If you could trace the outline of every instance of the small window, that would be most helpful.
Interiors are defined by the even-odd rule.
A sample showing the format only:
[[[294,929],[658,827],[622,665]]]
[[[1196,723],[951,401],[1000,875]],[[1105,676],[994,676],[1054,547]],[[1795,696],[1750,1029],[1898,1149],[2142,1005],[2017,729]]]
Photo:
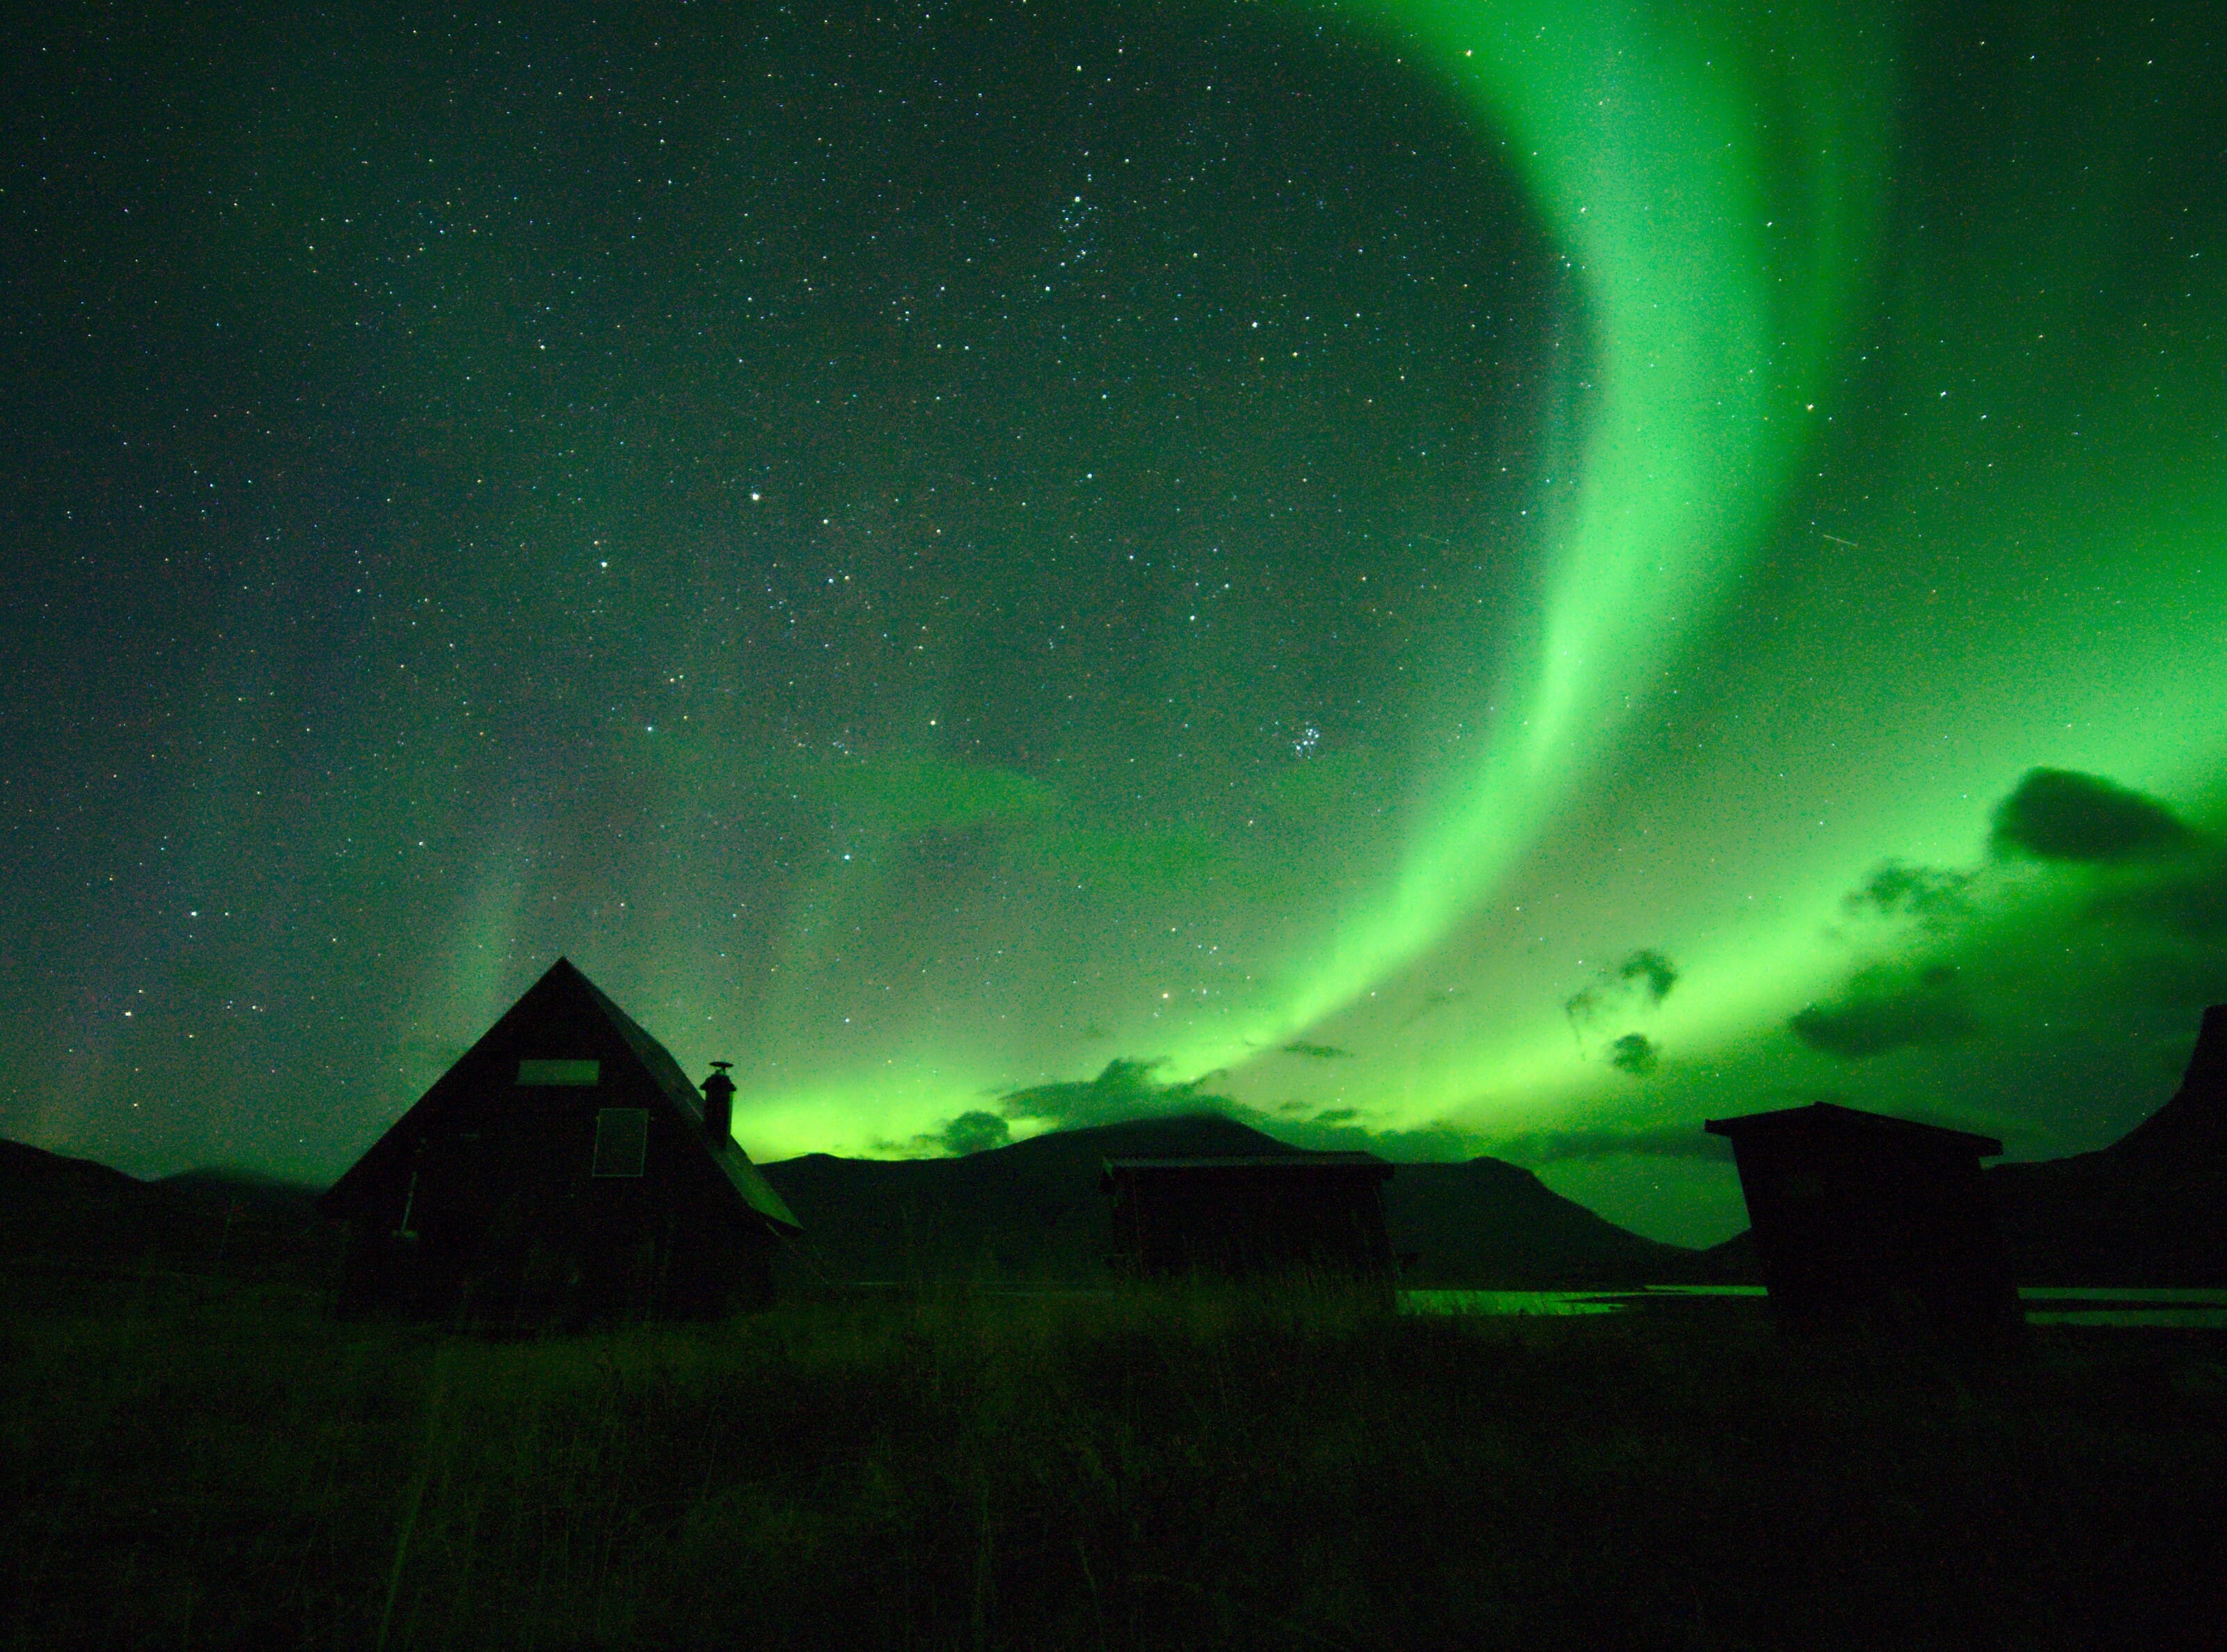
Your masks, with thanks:
[[[646,1155],[648,1110],[640,1108],[606,1108],[598,1109],[591,1177],[639,1177],[643,1176]]]
[[[599,1084],[599,1060],[558,1059],[520,1060],[516,1083],[519,1087],[553,1087],[594,1088]]]

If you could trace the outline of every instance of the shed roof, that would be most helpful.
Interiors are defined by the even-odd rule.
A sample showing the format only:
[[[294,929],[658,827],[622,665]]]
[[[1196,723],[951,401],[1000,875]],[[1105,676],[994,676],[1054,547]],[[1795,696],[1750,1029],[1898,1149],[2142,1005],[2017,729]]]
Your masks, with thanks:
[[[1806,1106],[1705,1121],[1704,1130],[1739,1142],[1743,1137],[1800,1136],[1815,1139],[1894,1139],[1967,1151],[1980,1158],[2002,1155],[2004,1145],[1997,1139],[1821,1101]]]

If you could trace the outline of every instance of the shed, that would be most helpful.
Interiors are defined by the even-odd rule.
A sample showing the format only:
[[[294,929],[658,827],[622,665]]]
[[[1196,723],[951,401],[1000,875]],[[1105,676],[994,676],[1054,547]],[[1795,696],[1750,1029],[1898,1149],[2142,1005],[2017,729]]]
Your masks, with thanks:
[[[1383,1191],[1393,1167],[1368,1152],[1330,1152],[1286,1156],[1106,1159],[1101,1180],[1101,1191],[1112,1196],[1115,1265],[1142,1274],[1169,1274],[1199,1270],[1238,1273],[1305,1270],[1389,1277],[1394,1261],[1385,1224]]]
[[[1731,1140],[1751,1221],[1758,1263],[1778,1323],[1790,1330],[1852,1322],[1934,1331],[1956,1339],[2000,1334],[2022,1325],[2022,1315],[1980,1162],[2004,1151],[1994,1139],[1827,1103],[1707,1121],[1705,1129]]]
[[[669,1053],[567,960],[560,959],[319,1199],[320,1213],[350,1225],[343,1306],[493,1326],[709,1316],[771,1298],[773,1249],[798,1222],[731,1134],[733,1083],[717,1070],[699,1093]]]

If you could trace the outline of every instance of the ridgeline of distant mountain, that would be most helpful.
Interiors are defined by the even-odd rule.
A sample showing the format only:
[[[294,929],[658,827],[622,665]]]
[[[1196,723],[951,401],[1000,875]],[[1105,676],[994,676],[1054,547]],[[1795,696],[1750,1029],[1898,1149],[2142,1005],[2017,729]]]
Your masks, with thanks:
[[[1075,1285],[1105,1281],[1111,1241],[1109,1202],[1098,1187],[1102,1160],[1120,1157],[1308,1155],[1220,1115],[1194,1115],[1056,1132],[964,1158],[885,1162],[811,1155],[760,1167],[804,1225],[800,1283],[965,1280]],[[144,1182],[97,1164],[0,1140],[0,1260],[316,1279],[330,1277],[338,1236],[314,1215],[315,1189],[236,1170],[201,1170]],[[1633,1235],[1547,1189],[1528,1170],[1484,1158],[1464,1164],[1398,1164],[1385,1193],[1393,1247],[1419,1255],[1405,1282],[1422,1285],[1535,1286],[1669,1283],[1707,1277],[1696,1253]]]
[[[1062,1132],[960,1159],[887,1162],[808,1157],[761,1167],[805,1224],[807,1242],[832,1277],[852,1279],[992,1278],[1075,1282],[1103,1278],[1111,1216],[1096,1182],[1101,1158],[1300,1153],[1260,1132],[1212,1114]],[[2179,1090],[2154,1114],[2109,1148],[2057,1160],[1991,1166],[1986,1173],[2017,1279],[2026,1285],[2227,1286],[2227,1005],[2208,1010]],[[1405,1282],[1416,1285],[1531,1286],[1753,1281],[1758,1276],[1749,1234],[1700,1252],[1647,1241],[1551,1192],[1528,1170],[1483,1157],[1463,1164],[1400,1164],[1385,1192],[1394,1249],[1420,1253]]]
[[[803,1223],[803,1276],[831,1282],[964,1280],[1082,1284],[1106,1279],[1111,1211],[1097,1182],[1105,1158],[1306,1154],[1221,1115],[1200,1114],[1059,1132],[960,1158],[888,1161],[809,1155],[760,1167]],[[2035,1285],[2227,1285],[2227,1005],[2209,1009],[2180,1088],[2157,1112],[2110,1147],[2058,1160],[1991,1166],[1987,1176],[2019,1281]],[[0,1260],[35,1258],[67,1266],[144,1266],[307,1280],[330,1277],[338,1236],[314,1215],[315,1189],[243,1171],[207,1169],[144,1182],[97,1164],[0,1139]],[[1385,1193],[1394,1250],[1418,1254],[1404,1281],[1420,1286],[1526,1287],[1745,1280],[1756,1277],[1748,1234],[1701,1253],[1656,1242],[1622,1229],[1547,1189],[1528,1170],[1482,1157],[1462,1164],[1399,1164]]]
[[[318,1221],[313,1209],[316,1189],[246,1171],[206,1169],[146,1182],[96,1163],[0,1139],[0,1260],[38,1260],[42,1262],[107,1269],[141,1266],[190,1272],[221,1272],[240,1277],[315,1279],[323,1277],[336,1256],[337,1237]]]
[[[849,1159],[815,1154],[759,1167],[803,1224],[805,1251],[832,1280],[915,1282],[952,1279],[1069,1285],[1103,1281],[1112,1241],[1109,1203],[1098,1185],[1103,1159],[1125,1157],[1310,1156],[1264,1133],[1218,1115],[1198,1114],[1054,1132],[960,1158],[895,1161]],[[1418,1285],[1541,1286],[1681,1282],[1707,1277],[1697,1253],[1637,1237],[1550,1191],[1529,1171],[1488,1158],[1461,1164],[1398,1164],[1385,1193],[1393,1248],[1419,1253],[1404,1282]]]
[[[2205,1010],[2198,1040],[2179,1089],[2163,1106],[2116,1142],[2096,1151],[2048,1161],[1992,1165],[1986,1173],[2015,1271],[2022,1284],[2227,1286],[2227,1005]]]

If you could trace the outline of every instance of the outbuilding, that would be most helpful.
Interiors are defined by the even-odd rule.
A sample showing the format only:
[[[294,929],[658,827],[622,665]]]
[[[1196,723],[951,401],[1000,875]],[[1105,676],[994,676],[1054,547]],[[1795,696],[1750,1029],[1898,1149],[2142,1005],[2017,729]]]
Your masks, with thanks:
[[[492,1327],[706,1317],[770,1300],[775,1247],[799,1229],[794,1217],[731,1136],[732,1084],[719,1062],[699,1094],[669,1053],[567,960],[560,959],[320,1198],[319,1211],[351,1228],[342,1305]]]
[[[1303,1271],[1389,1277],[1394,1264],[1385,1223],[1383,1189],[1394,1172],[1391,1164],[1364,1152],[1327,1152],[1286,1156],[1107,1159],[1100,1186],[1112,1198],[1114,1266],[1140,1274],[1172,1274],[1198,1270],[1236,1273]]]
[[[1927,1330],[1958,1339],[1998,1335],[2022,1325],[2022,1315],[1980,1162],[2004,1151],[1994,1139],[1828,1103],[1707,1121],[1705,1129],[1732,1142],[1750,1219],[1756,1259],[1778,1323],[1790,1330],[1851,1323]]]

